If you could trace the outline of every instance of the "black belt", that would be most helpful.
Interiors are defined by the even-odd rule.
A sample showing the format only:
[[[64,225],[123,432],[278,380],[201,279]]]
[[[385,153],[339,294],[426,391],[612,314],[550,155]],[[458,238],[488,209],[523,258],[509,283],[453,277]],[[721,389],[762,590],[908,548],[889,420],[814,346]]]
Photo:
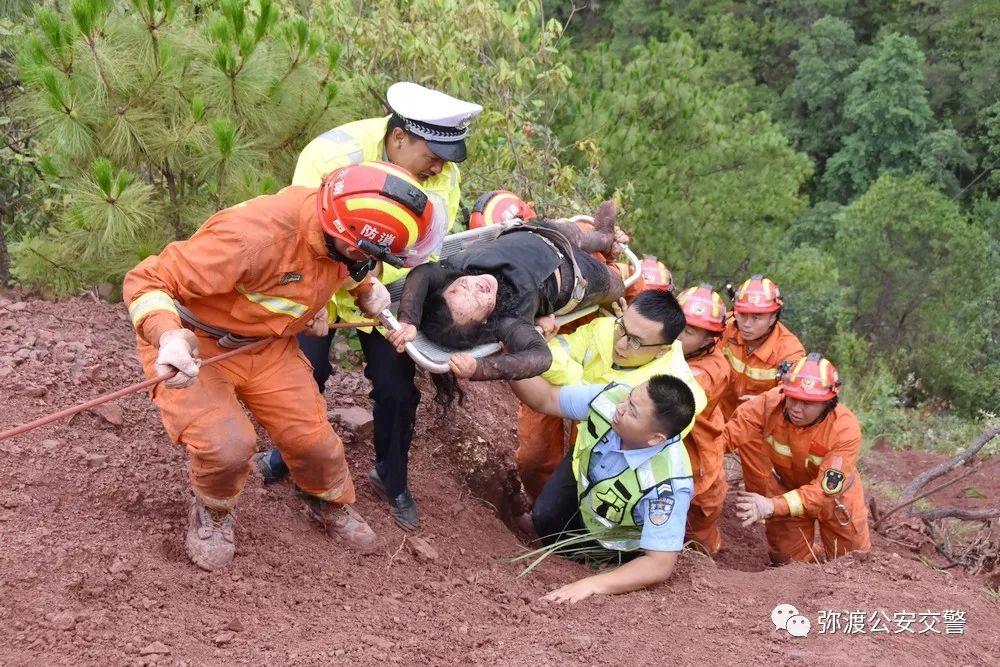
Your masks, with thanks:
[[[174,301],[174,305],[182,322],[192,328],[203,332],[216,339],[220,347],[228,349],[236,349],[261,340],[261,337],[248,337],[235,334],[226,330],[208,325],[196,317],[189,309]]]

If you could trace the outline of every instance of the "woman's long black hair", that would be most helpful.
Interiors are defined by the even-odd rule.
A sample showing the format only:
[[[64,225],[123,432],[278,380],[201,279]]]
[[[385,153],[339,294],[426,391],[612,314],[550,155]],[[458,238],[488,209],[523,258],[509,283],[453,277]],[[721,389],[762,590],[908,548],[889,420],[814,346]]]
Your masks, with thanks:
[[[478,345],[496,342],[499,321],[510,314],[511,288],[502,277],[498,277],[498,290],[494,309],[483,322],[461,325],[455,323],[450,310],[444,298],[444,291],[457,279],[463,276],[476,274],[471,271],[463,271],[449,268],[445,276],[444,286],[439,290],[428,293],[425,300],[420,327],[421,332],[430,340],[445,348],[455,350],[467,350]],[[448,408],[457,400],[460,405],[464,403],[464,392],[454,374],[449,372],[440,374],[431,374],[431,380],[435,387],[435,402],[443,408]]]

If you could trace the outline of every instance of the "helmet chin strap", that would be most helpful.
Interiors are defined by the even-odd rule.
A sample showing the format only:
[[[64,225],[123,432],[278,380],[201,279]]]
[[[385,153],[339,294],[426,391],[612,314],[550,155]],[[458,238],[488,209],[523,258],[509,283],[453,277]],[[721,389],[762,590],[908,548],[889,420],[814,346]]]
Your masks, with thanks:
[[[361,260],[354,260],[347,257],[336,248],[335,239],[324,232],[324,239],[330,259],[341,263],[347,266],[351,278],[356,282],[360,282],[366,277],[368,273],[374,269],[377,263],[376,259],[368,258]]]
[[[685,354],[685,359],[692,359],[711,353],[720,338],[717,336],[713,336],[709,342],[689,354]]]

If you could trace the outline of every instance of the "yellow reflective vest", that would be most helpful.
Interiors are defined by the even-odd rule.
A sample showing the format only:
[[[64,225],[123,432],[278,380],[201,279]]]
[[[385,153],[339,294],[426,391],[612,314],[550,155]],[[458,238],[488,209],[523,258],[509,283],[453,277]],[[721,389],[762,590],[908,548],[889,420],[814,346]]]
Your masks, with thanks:
[[[291,184],[315,188],[321,184],[323,175],[344,166],[365,161],[386,161],[384,142],[390,116],[360,120],[336,127],[316,137],[300,153]],[[420,187],[433,199],[443,200],[448,219],[448,229],[450,233],[455,223],[460,203],[460,171],[457,165],[446,161],[441,172],[423,182]],[[328,305],[329,320],[358,321],[365,319],[357,308],[354,297],[346,291],[356,285],[349,281],[333,297]],[[388,284],[404,276],[408,270],[384,265],[380,279],[384,284]]]
[[[634,386],[644,382],[654,375],[665,374],[674,376],[685,382],[695,396],[695,416],[707,406],[707,399],[703,389],[695,378],[684,357],[681,344],[675,342],[665,354],[640,367],[615,369],[613,360],[614,335],[614,318],[602,317],[589,322],[571,333],[557,336],[548,342],[553,359],[551,367],[542,375],[549,383],[558,386],[567,386],[579,384],[605,384],[613,382]],[[694,425],[693,421],[681,434],[685,437]]]

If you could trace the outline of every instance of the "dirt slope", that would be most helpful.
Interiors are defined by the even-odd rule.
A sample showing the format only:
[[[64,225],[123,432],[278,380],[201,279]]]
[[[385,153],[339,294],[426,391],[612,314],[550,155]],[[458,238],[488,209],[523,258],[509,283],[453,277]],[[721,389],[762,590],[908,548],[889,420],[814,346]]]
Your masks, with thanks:
[[[362,480],[370,465],[370,443],[351,443],[348,453],[360,488],[358,508],[387,539],[386,552],[361,558],[342,551],[304,520],[288,484],[265,488],[252,478],[238,510],[236,561],[227,572],[207,574],[189,565],[181,544],[188,498],[184,452],[166,440],[155,409],[143,394],[130,397],[98,415],[87,413],[0,444],[0,664],[553,664],[686,664],[756,662],[767,664],[998,664],[1000,607],[983,592],[984,581],[937,571],[878,547],[866,560],[845,559],[822,567],[801,565],[765,570],[761,532],[740,530],[728,518],[724,526],[728,547],[717,563],[686,553],[672,581],[654,590],[563,607],[537,602],[545,591],[586,573],[581,566],[552,560],[524,578],[504,558],[520,553],[520,544],[499,518],[516,510],[516,479],[511,471],[514,406],[503,388],[477,386],[468,407],[441,421],[424,403],[414,447],[412,487],[423,512],[421,536],[437,553],[419,558]],[[141,378],[123,307],[84,299],[58,304],[0,295],[0,430]],[[818,634],[819,611],[939,612],[950,609],[966,611],[965,635],[910,633]],[[329,404],[368,407],[367,383],[359,373],[343,373],[328,391]],[[774,628],[768,616],[777,603],[792,603],[814,623],[809,638],[795,638]]]

